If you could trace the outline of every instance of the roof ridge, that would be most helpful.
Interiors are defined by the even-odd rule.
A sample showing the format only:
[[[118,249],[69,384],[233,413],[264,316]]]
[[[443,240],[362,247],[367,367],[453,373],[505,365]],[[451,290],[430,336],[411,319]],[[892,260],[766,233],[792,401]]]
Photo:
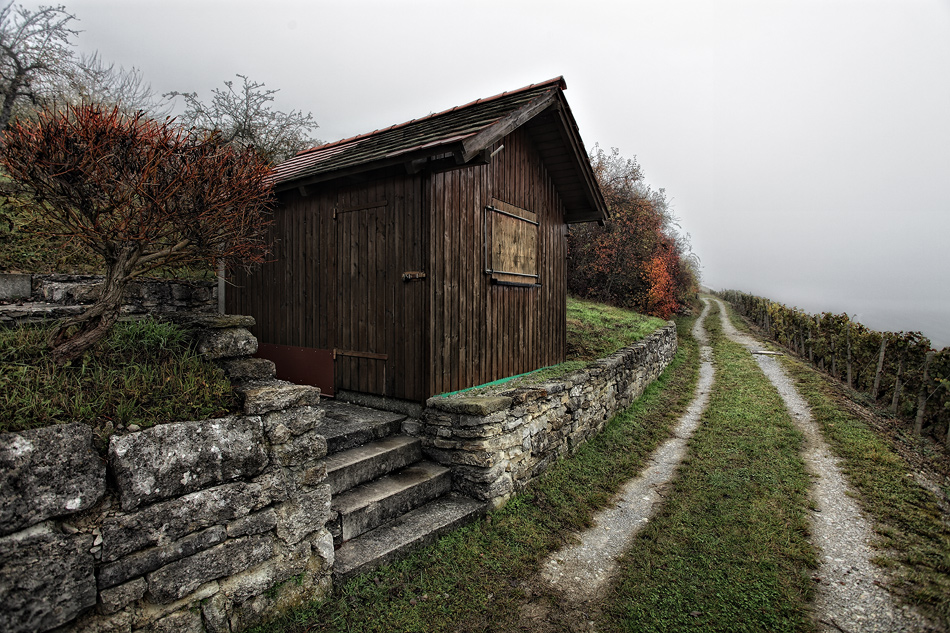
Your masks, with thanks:
[[[318,150],[324,150],[328,148],[353,142],[379,134],[451,113],[452,112],[495,100],[551,84],[555,84],[562,90],[567,89],[566,82],[562,75],[557,77],[510,91],[506,91],[489,97],[480,98],[465,104],[454,107],[416,119],[412,119],[408,121],[336,141],[299,151],[294,157],[302,156]]]

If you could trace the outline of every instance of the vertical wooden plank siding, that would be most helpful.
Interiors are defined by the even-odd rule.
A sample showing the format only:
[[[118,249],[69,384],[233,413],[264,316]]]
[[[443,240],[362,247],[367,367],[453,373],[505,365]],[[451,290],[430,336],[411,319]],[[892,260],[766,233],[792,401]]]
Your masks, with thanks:
[[[518,129],[503,140],[504,149],[487,165],[431,175],[429,185],[431,205],[429,276],[431,371],[428,390],[431,394],[449,392],[562,362],[566,351],[566,238],[563,221],[565,210],[556,190],[526,132]],[[484,206],[493,197],[536,214],[539,222],[539,287],[519,287],[494,284],[484,270],[484,243],[491,238],[484,229]]]
[[[426,280],[403,282],[403,271],[424,271],[426,259],[421,175],[382,180],[342,190],[328,185],[303,198],[295,192],[283,193],[268,238],[273,243],[271,261],[250,273],[238,271],[231,275],[226,295],[227,312],[253,315],[257,321],[254,333],[262,343],[387,355],[387,360],[340,355],[335,362],[336,388],[359,391],[418,401],[427,397],[424,363],[426,356],[424,316],[426,312]],[[386,205],[340,213],[341,209],[357,207],[384,200]]]

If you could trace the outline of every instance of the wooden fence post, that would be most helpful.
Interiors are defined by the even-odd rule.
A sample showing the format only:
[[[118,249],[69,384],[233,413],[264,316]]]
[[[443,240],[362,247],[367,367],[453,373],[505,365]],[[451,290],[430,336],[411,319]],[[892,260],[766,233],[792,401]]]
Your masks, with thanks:
[[[925,412],[927,398],[926,394],[929,368],[934,355],[934,351],[928,351],[925,357],[925,361],[923,370],[923,374],[918,392],[918,404],[914,427],[914,435],[921,436],[923,420]]]
[[[838,380],[836,361],[837,352],[836,347],[836,343],[834,334],[832,334],[831,341],[831,373],[834,378]]]

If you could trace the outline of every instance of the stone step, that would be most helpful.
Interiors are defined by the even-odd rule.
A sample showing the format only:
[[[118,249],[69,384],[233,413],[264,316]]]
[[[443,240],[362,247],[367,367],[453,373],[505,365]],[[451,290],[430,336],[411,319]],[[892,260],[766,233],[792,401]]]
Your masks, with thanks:
[[[323,434],[327,441],[329,454],[356,447],[400,432],[402,423],[408,417],[403,414],[382,411],[336,401],[324,400],[321,406],[325,411],[325,418]]]
[[[360,485],[334,497],[331,502],[331,510],[336,516],[327,523],[336,543],[345,542],[446,493],[451,489],[451,473],[449,469],[428,461],[421,461],[384,477]]]
[[[274,379],[265,379],[246,382],[234,386],[235,392],[242,396],[244,401],[244,413],[251,415],[259,415],[274,411],[296,407],[315,406],[320,403],[320,390],[316,387],[305,385],[298,385],[290,382]]]
[[[407,436],[395,435],[354,448],[332,454],[326,458],[327,481],[331,489],[331,493],[335,495],[409,465],[422,459],[421,440]]]
[[[470,498],[454,493],[450,493],[393,520],[343,544],[336,552],[334,568],[334,581],[341,582],[359,573],[365,572],[385,564],[413,549],[432,543],[441,535],[475,520],[485,512],[485,505]]]

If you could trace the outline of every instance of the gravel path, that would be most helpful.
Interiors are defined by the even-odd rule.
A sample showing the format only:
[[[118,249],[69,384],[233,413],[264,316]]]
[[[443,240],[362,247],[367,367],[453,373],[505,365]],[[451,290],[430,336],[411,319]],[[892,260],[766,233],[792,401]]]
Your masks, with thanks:
[[[663,490],[670,482],[685,453],[687,441],[699,424],[700,417],[707,404],[714,377],[712,354],[703,325],[710,308],[709,303],[704,300],[705,306],[692,331],[693,336],[701,343],[700,354],[701,361],[699,381],[688,409],[676,424],[674,435],[649,456],[644,471],[624,486],[615,498],[612,506],[594,516],[594,526],[578,535],[579,541],[576,545],[557,552],[544,563],[541,577],[575,604],[581,604],[600,597],[616,567],[616,559],[623,553],[634,536],[650,519],[663,500]]]
[[[937,630],[933,625],[911,608],[900,605],[883,587],[887,577],[869,560],[875,555],[870,545],[873,532],[869,523],[852,497],[853,493],[838,466],[838,459],[832,454],[811,417],[810,409],[777,359],[770,353],[763,353],[762,344],[752,337],[738,332],[729,321],[724,304],[718,300],[723,329],[728,338],[752,351],[760,367],[779,392],[797,427],[806,436],[803,458],[814,481],[812,494],[816,509],[812,514],[812,541],[820,551],[820,566],[815,578],[817,584],[814,608],[818,632],[888,632]]]

